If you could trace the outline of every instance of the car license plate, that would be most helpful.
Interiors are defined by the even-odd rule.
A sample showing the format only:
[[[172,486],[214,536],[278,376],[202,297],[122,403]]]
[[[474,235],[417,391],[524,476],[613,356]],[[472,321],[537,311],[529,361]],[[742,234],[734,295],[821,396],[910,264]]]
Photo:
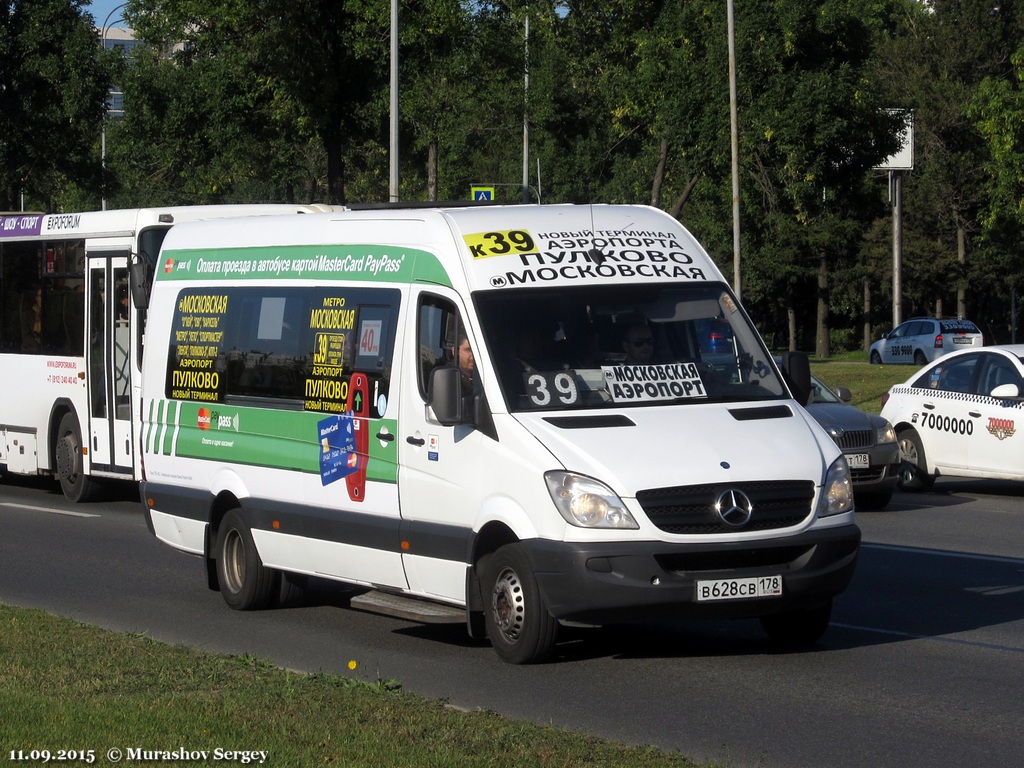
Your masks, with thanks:
[[[760,577],[696,581],[696,587],[697,593],[696,598],[698,602],[709,601],[732,600],[768,597],[777,597],[782,595],[782,580],[780,575]]]
[[[849,465],[851,469],[868,469],[870,466],[870,459],[868,454],[849,454],[846,456]]]
[[[953,337],[953,342],[955,345],[972,344],[974,339],[968,337]]]

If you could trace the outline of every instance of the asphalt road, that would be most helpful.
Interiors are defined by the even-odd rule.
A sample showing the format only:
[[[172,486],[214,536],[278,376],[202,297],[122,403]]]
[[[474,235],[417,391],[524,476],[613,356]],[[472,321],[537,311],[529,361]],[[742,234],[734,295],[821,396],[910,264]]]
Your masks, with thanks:
[[[872,766],[1018,766],[1024,758],[1023,714],[1024,658],[1024,485],[940,481],[929,495],[897,494],[889,510],[859,515],[865,543],[853,585],[836,603],[832,625],[819,646],[810,652],[781,652],[768,643],[753,620],[569,631],[555,663],[519,668],[501,663],[488,646],[470,642],[461,627],[426,626],[346,608],[348,592],[329,584],[317,584],[307,606],[255,613],[231,612],[217,593],[206,590],[200,562],[160,544],[149,534],[131,488],[118,501],[72,506],[47,484],[7,477],[0,485],[0,602],[41,608],[91,624],[225,653],[258,655],[283,667],[397,681],[410,691],[463,707],[492,710],[514,718],[580,730],[631,743],[650,744],[728,766],[838,768]]]

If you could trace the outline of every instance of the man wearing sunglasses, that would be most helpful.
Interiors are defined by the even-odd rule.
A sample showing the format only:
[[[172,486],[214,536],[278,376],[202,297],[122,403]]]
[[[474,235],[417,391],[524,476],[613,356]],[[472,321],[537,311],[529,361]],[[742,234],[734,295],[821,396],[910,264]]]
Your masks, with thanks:
[[[654,339],[652,331],[647,323],[641,322],[630,325],[627,329],[623,346],[627,357],[626,364],[639,365],[645,365],[653,363],[654,353]]]

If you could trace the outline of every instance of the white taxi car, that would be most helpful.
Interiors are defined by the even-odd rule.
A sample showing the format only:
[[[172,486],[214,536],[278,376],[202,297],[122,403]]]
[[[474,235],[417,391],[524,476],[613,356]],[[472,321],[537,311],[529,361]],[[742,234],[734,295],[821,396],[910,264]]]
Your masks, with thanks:
[[[1024,435],[1016,437],[1016,423],[1024,418],[1024,345],[989,346],[952,353],[921,369],[904,383],[893,386],[883,398],[881,416],[889,420],[896,430],[902,459],[899,475],[899,487],[910,490],[928,490],[937,475],[1019,480],[1024,476],[1024,465],[1017,443],[1024,440]]]
[[[982,332],[972,321],[963,319],[940,319],[924,317],[916,317],[902,323],[871,345],[868,358],[872,364],[899,363],[923,365],[951,352],[985,346]]]

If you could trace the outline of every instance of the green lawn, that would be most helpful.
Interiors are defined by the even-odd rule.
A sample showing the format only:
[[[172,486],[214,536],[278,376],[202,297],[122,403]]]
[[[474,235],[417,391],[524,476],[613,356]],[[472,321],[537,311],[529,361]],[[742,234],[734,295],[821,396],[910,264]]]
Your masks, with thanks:
[[[48,750],[53,761],[61,750],[92,751],[93,765],[112,765],[117,759],[130,766],[175,764],[263,764],[281,768],[323,766],[395,768],[530,768],[695,768],[686,758],[651,748],[623,746],[585,735],[508,720],[487,712],[466,712],[404,692],[393,682],[365,683],[339,676],[301,674],[280,669],[253,657],[221,657],[185,647],[170,646],[139,636],[108,632],[39,611],[0,605],[0,744],[7,761],[40,764]],[[136,752],[179,752],[179,759]],[[223,752],[249,753],[226,761]],[[61,765],[85,765],[86,759]],[[181,760],[181,750],[193,753]]]
[[[872,365],[866,361],[866,354],[858,353],[859,360],[853,355],[827,360],[811,360],[811,371],[819,379],[833,389],[839,386],[846,386],[853,394],[852,404],[868,412],[879,413],[882,407],[881,397],[892,385],[904,382],[920,369],[916,365]]]

